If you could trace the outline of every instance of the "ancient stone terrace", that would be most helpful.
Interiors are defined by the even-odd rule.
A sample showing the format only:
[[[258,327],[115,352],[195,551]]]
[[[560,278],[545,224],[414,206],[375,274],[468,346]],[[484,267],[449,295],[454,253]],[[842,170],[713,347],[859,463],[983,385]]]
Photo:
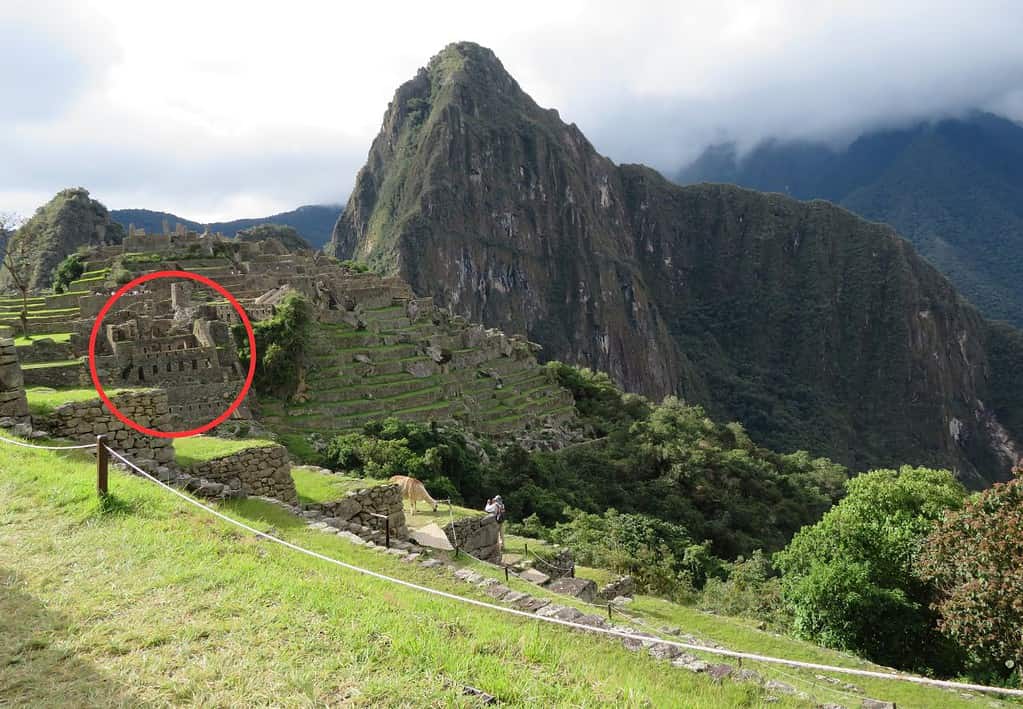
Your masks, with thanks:
[[[97,313],[120,282],[154,270],[186,270],[210,277],[231,291],[254,321],[272,316],[276,305],[290,291],[301,293],[314,305],[317,321],[301,394],[295,401],[261,400],[260,413],[270,427],[287,436],[330,438],[341,430],[354,429],[373,419],[390,416],[408,420],[460,420],[480,432],[496,434],[546,430],[547,424],[572,419],[572,396],[553,381],[535,359],[536,346],[521,338],[485,329],[435,308],[430,298],[416,298],[407,284],[397,278],[357,272],[317,252],[289,252],[276,241],[248,243],[180,231],[138,248],[148,237],[135,230],[122,246],[99,247],[88,254],[87,273],[64,302],[69,306],[52,327],[56,342],[25,347],[24,362],[61,354],[69,359],[29,365],[51,370],[48,378],[25,369],[27,384],[61,384],[50,366],[59,364],[79,380],[66,382],[70,386],[88,381],[83,361],[88,335]],[[190,281],[161,280],[149,281],[125,296],[105,322],[105,336],[99,363],[110,385],[167,387],[173,411],[184,421],[197,420],[216,408],[218,414],[236,394],[241,375],[227,325],[238,318],[229,303],[210,290]],[[40,296],[40,308],[50,308],[50,296]]]

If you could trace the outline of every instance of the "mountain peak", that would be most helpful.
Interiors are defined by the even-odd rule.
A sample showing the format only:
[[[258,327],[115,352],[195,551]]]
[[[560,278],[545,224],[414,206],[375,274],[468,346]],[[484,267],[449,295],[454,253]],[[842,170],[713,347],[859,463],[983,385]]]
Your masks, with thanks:
[[[1023,392],[1008,394],[1014,375],[1000,344],[987,353],[988,325],[892,231],[824,202],[807,203],[727,186],[678,187],[644,166],[617,165],[599,154],[578,129],[538,106],[515,82],[490,50],[465,41],[447,46],[396,93],[326,251],[334,256],[361,259],[384,271],[401,275],[418,293],[474,321],[526,336],[543,346],[543,355],[605,371],[629,389],[657,397],[672,393],[704,406],[713,416],[740,419],[757,442],[781,450],[808,449],[862,469],[908,460],[953,466],[973,485],[1007,476],[1013,449],[998,442],[1023,437]]]

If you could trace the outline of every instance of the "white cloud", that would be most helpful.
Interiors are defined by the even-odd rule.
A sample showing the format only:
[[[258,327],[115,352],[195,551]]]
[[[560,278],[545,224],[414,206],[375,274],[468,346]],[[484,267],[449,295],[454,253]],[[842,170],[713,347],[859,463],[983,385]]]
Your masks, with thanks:
[[[309,202],[338,201],[348,192],[395,88],[449,41],[468,39],[492,47],[518,81],[542,105],[557,107],[565,120],[577,122],[601,151],[620,161],[643,161],[665,170],[677,167],[707,143],[728,138],[747,145],[766,136],[844,138],[865,127],[986,107],[1019,117],[1023,110],[1023,43],[1018,41],[1023,11],[1017,2],[981,0],[968,4],[936,1],[816,3],[787,0],[640,3],[520,2],[513,6],[474,2],[416,3],[228,2],[185,0],[161,4],[122,0],[41,3],[15,0],[0,7],[0,91],[0,207],[30,213],[38,196],[81,183],[111,207],[145,206],[203,220],[267,213]]]

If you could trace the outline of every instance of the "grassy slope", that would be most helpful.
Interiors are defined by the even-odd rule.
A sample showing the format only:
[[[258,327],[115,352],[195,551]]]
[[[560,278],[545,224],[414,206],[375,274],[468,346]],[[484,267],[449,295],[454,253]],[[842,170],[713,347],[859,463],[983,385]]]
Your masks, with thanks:
[[[66,343],[70,341],[71,333],[58,333],[54,334],[33,335],[27,338],[23,336],[15,337],[15,345],[20,346],[32,345],[35,341],[49,339],[56,343]]]
[[[186,467],[196,463],[229,455],[250,448],[272,445],[274,441],[259,439],[224,439],[208,436],[193,436],[191,437],[174,439],[175,459],[178,464]]]
[[[385,480],[355,478],[319,472],[316,468],[304,467],[292,467],[292,476],[296,486],[300,502],[305,504],[332,501],[344,497],[347,493],[355,490],[385,484]]]
[[[728,648],[815,663],[884,671],[884,669],[848,654],[830,650],[786,636],[758,630],[756,621],[743,618],[724,617],[657,598],[639,595],[626,611],[646,626],[646,630],[658,633],[662,627],[678,627],[695,636],[712,640]],[[901,706],[957,706],[957,698],[946,692],[882,680],[836,675],[839,680],[855,684],[866,691],[865,696],[882,697]],[[324,474],[311,469],[293,468],[293,476],[303,502],[321,502],[336,499],[349,490],[384,482],[333,474]],[[855,705],[860,704],[849,693],[818,680],[816,673],[772,666],[761,666],[756,669],[763,674],[794,685],[823,701]],[[409,527],[416,528],[434,521],[442,527],[453,516],[483,515],[482,511],[469,508],[441,503],[436,512],[421,504],[414,516],[405,508]],[[528,550],[552,553],[554,548],[542,540],[506,534],[505,557],[509,564]],[[613,580],[613,575],[605,569],[576,566],[577,576],[592,579],[600,585]],[[504,580],[499,570],[478,563],[475,568],[480,572]],[[536,595],[539,590],[529,584],[518,589]],[[595,609],[575,602],[581,610],[592,613]],[[563,597],[557,597],[560,604],[573,603]],[[708,662],[721,661],[707,655]]]
[[[61,405],[67,403],[93,400],[100,401],[95,389],[90,387],[61,389],[57,389],[46,387],[30,387],[25,391],[30,410],[33,415],[46,415]],[[126,390],[116,388],[105,390],[109,397]]]
[[[284,706],[347,702],[358,705],[472,705],[462,686],[480,687],[510,705],[755,706],[764,696],[754,687],[714,683],[625,651],[616,643],[441,601],[355,575],[253,538],[212,519],[145,481],[113,473],[111,503],[101,507],[93,492],[93,472],[87,459],[71,460],[56,454],[0,448],[0,625],[0,695],[17,705],[123,705],[196,703],[210,706],[271,704]],[[298,519],[277,517],[273,523],[289,539],[344,560],[465,593],[467,587],[299,526]],[[234,513],[252,516],[252,501],[238,505]]]

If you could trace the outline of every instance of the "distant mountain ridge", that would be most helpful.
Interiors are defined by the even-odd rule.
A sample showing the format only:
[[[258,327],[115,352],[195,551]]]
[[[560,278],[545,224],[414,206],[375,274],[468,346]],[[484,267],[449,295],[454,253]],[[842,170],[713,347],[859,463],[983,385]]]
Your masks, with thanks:
[[[276,224],[294,227],[298,234],[318,250],[329,241],[333,227],[341,212],[341,205],[306,205],[293,210],[265,217],[253,218],[246,218],[208,224],[212,232],[220,232],[227,236],[234,237],[240,231],[262,224]],[[172,230],[177,222],[193,230],[201,231],[208,225],[170,213],[144,209],[117,209],[110,211],[111,217],[126,228],[132,223],[137,228],[143,228],[149,233],[161,233],[165,219]]]
[[[678,186],[642,165],[617,165],[598,153],[576,125],[563,123],[556,110],[538,107],[489,49],[464,41],[448,46],[396,91],[326,252],[341,258],[357,258],[403,278],[442,307],[509,332],[522,332],[543,346],[543,356],[606,371],[628,389],[657,397],[673,393],[706,407],[713,418],[740,421],[758,443],[783,452],[803,448],[860,470],[909,462],[953,468],[972,486],[1007,478],[1023,442],[1023,385],[1017,371],[1023,356],[1023,334],[987,322],[896,231],[823,201],[807,202],[725,185]]]
[[[764,191],[779,192],[801,199],[827,199],[872,220],[890,223],[959,288],[986,316],[1023,326],[1023,125],[988,113],[976,113],[965,118],[922,123],[905,128],[865,133],[843,150],[835,150],[821,143],[766,141],[744,156],[738,156],[733,144],[714,145],[675,176],[680,185],[702,182],[729,183]]]

